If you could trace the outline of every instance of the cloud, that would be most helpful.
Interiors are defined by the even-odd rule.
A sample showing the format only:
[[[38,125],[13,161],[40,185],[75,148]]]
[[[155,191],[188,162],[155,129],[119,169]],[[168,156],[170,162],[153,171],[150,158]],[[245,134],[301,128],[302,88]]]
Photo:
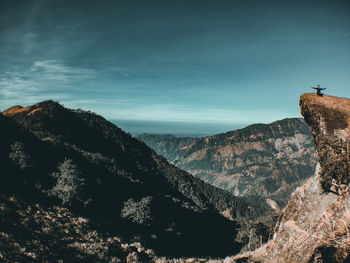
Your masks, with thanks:
[[[43,61],[36,61],[33,65],[30,70],[32,72],[39,73],[42,79],[48,81],[46,80],[58,81],[71,82],[75,80],[80,80],[87,79],[91,78],[95,76],[95,71],[90,69],[80,68],[75,68],[67,66],[61,63],[59,63],[55,60],[47,60]]]
[[[59,101],[69,108],[81,108],[95,112],[111,120],[167,121],[182,122],[231,123],[239,123],[270,122],[277,119],[282,119],[288,115],[282,111],[264,110],[258,109],[244,110],[226,109],[196,105],[182,104],[184,103],[167,103],[163,101],[156,102],[153,100],[149,101],[149,96],[135,96],[131,97],[121,93],[116,93],[117,98],[102,96],[97,96],[86,87],[90,80],[96,80],[100,75],[94,70],[87,68],[69,66],[58,60],[40,60],[32,62],[27,68],[18,68],[0,73],[0,110],[4,110],[8,107],[19,104],[23,106],[36,103],[39,101],[50,99]],[[84,93],[78,93],[77,90],[81,91],[81,86],[85,87]],[[115,68],[114,71],[121,71],[121,68]]]
[[[42,99],[54,99],[59,100],[70,96],[66,90],[72,88],[73,84],[96,77],[96,71],[89,69],[77,67],[72,67],[64,64],[56,60],[44,60],[42,61],[34,61],[29,67],[5,72],[0,75],[0,107],[6,107],[21,103],[34,103]]]

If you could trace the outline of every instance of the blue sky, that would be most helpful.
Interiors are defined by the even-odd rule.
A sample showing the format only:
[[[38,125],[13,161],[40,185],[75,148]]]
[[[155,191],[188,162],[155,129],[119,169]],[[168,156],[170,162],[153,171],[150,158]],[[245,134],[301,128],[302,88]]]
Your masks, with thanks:
[[[0,11],[0,111],[17,104],[23,106],[47,99],[56,100],[69,107],[87,109],[103,115],[110,120],[193,123],[206,123],[213,126],[228,125],[244,125],[260,122],[265,123],[288,117],[299,117],[298,101],[300,94],[311,91],[310,86],[321,84],[330,95],[350,97],[350,1],[276,1],[254,0],[208,1],[204,0],[168,1],[141,0],[115,1],[29,1],[2,0]]]

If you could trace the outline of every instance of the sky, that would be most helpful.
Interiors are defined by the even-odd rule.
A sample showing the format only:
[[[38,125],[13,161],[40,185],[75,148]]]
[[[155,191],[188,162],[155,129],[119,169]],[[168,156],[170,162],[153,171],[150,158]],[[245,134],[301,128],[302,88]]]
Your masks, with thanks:
[[[300,94],[314,91],[309,88],[318,84],[327,88],[326,94],[350,98],[350,1],[340,0],[319,1],[215,0],[132,0],[98,1],[0,0],[0,111],[14,105],[26,106],[49,98],[71,108],[80,108],[98,113],[125,129],[137,133],[150,131],[154,132],[197,133],[208,134],[245,126],[254,123],[266,123],[289,117],[300,117],[298,102]]]

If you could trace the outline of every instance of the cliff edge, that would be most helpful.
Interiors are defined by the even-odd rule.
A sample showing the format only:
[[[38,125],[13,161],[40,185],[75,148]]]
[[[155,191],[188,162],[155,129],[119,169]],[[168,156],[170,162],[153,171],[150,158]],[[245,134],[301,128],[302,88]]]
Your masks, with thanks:
[[[340,186],[349,183],[349,174],[350,170],[349,153],[350,131],[350,100],[345,98],[341,98],[324,95],[320,96],[307,93],[309,94],[303,94],[300,98],[300,105],[301,113],[309,126],[310,126],[314,142],[316,143],[318,152],[320,158],[321,170],[322,175],[320,179],[321,185],[325,191],[333,190],[337,191]]]
[[[309,126],[318,151],[319,161],[315,176],[311,178],[294,192],[288,204],[280,215],[275,228],[273,239],[257,250],[232,258],[232,262],[239,262],[243,259],[250,262],[350,262],[350,201],[349,170],[350,110],[350,99],[340,98],[325,95],[321,96],[314,94],[303,94],[300,98],[300,105],[301,113]]]

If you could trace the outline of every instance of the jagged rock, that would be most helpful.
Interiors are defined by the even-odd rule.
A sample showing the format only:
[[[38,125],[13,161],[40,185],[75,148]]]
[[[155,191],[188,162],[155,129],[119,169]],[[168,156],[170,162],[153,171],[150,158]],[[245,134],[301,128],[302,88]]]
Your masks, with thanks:
[[[347,146],[350,136],[349,128],[350,104],[350,99],[333,97],[325,95],[319,96],[312,94],[303,94],[300,99],[301,112],[309,125],[320,156],[320,163],[314,177],[309,179],[307,183],[297,189],[288,204],[281,213],[275,229],[273,239],[259,249],[251,253],[246,253],[245,258],[251,262],[298,262],[303,263],[310,262],[350,262],[350,190],[348,182],[349,174],[349,163]],[[329,191],[333,181],[335,191]]]
[[[333,97],[327,95],[319,96],[315,94],[303,94],[300,99],[300,108],[305,120],[309,125],[311,127],[313,139],[316,143],[322,170],[321,184],[324,190],[329,191],[333,181],[333,185],[349,184],[350,163],[349,160],[350,152],[349,148],[350,136],[350,99]]]

